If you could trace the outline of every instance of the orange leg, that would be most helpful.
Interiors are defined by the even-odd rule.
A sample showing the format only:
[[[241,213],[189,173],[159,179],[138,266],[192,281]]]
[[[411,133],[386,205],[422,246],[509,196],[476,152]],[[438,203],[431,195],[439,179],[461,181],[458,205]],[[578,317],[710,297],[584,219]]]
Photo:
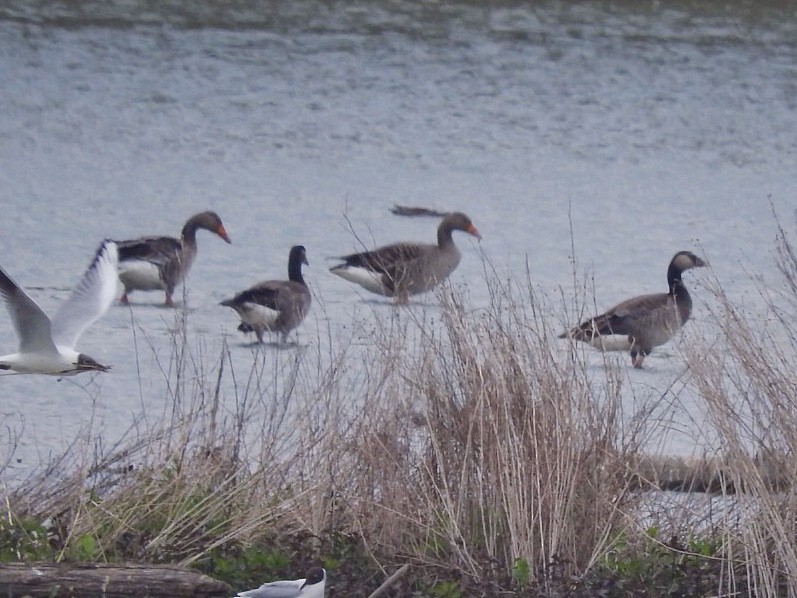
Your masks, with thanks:
[[[125,291],[121,297],[120,299],[120,303],[124,305],[128,305],[129,304],[129,300],[127,292]]]

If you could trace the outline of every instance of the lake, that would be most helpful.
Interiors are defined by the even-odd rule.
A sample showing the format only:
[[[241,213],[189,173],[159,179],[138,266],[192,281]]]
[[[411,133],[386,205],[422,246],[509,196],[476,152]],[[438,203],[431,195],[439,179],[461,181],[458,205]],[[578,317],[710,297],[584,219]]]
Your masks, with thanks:
[[[0,4],[0,57],[4,83],[0,91],[0,204],[3,209],[0,265],[50,313],[66,297],[102,239],[178,233],[191,213],[213,208],[225,223],[232,245],[200,231],[199,254],[186,287],[189,344],[211,371],[228,342],[231,360],[245,372],[257,356],[250,342],[236,332],[237,317],[217,303],[263,278],[285,278],[289,246],[304,243],[311,264],[304,272],[316,298],[313,310],[297,336],[299,344],[330,355],[339,337],[367,343],[370,318],[394,308],[327,272],[334,256],[396,240],[434,240],[436,221],[394,217],[387,211],[394,203],[468,212],[483,236],[482,242],[458,235],[463,261],[450,280],[476,308],[489,304],[485,262],[508,278],[526,279],[552,304],[578,296],[578,281],[589,280],[598,310],[638,293],[666,290],[666,266],[676,250],[691,249],[708,259],[713,268],[685,275],[695,299],[694,319],[684,337],[712,333],[705,282],[714,277],[735,301],[760,318],[760,285],[780,284],[773,257],[777,229],[772,209],[793,233],[797,200],[797,17],[790,2],[446,2],[177,2],[130,0],[47,2],[7,0]],[[115,368],[107,375],[71,377],[2,376],[0,410],[5,425],[0,460],[13,453],[12,469],[24,470],[73,443],[111,445],[134,421],[168,411],[167,378],[179,310],[163,309],[161,293],[136,293],[131,308],[117,305],[81,339],[80,350]],[[679,390],[672,414],[678,425],[663,424],[661,444],[668,452],[689,454],[699,449],[700,407],[682,381],[685,365],[674,342],[648,357],[648,371],[628,371],[628,399]],[[0,314],[0,354],[17,350],[9,316]],[[295,352],[273,349],[266,361],[277,371]],[[552,330],[578,316],[551,309]],[[435,296],[422,296],[413,309],[436,311]],[[598,354],[590,354],[597,376],[603,366]],[[227,381],[222,396],[235,394]]]

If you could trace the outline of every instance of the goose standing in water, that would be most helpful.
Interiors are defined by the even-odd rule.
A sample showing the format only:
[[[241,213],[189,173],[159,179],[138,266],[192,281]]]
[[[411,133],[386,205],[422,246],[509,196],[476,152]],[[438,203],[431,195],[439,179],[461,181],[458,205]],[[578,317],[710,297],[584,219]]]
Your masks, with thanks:
[[[373,250],[341,257],[342,263],[330,269],[332,273],[361,286],[372,293],[395,298],[397,303],[405,303],[410,296],[431,290],[450,275],[457,267],[461,258],[461,253],[453,241],[452,234],[455,230],[464,231],[480,240],[481,236],[469,217],[459,211],[447,214],[442,220],[437,230],[437,244],[429,244],[402,242],[381,247]]]
[[[301,324],[309,310],[311,303],[311,295],[302,275],[302,264],[309,265],[304,246],[295,246],[290,249],[288,264],[288,280],[275,280],[263,281],[227,300],[223,301],[221,305],[233,308],[239,315],[242,321],[238,328],[242,333],[255,332],[258,342],[262,342],[264,331],[281,333],[284,343],[289,332]]]
[[[172,306],[174,292],[177,285],[183,282],[193,263],[197,253],[196,233],[198,229],[204,229],[216,234],[229,244],[231,242],[220,218],[215,212],[207,211],[195,215],[188,219],[183,227],[180,239],[167,236],[154,236],[116,242],[119,248],[119,278],[124,286],[124,292],[120,300],[123,304],[129,303],[129,294],[135,290],[148,291],[161,290],[165,291],[165,305]]]
[[[111,366],[103,366],[87,355],[77,352],[74,348],[84,330],[105,313],[115,297],[118,283],[117,272],[118,253],[116,243],[107,239],[101,244],[88,268],[68,299],[64,302],[51,320],[29,296],[0,268],[0,292],[8,309],[19,340],[19,352],[0,357],[0,370],[13,370],[19,373],[34,373],[54,375],[72,375],[86,371],[108,371]]]
[[[692,308],[692,299],[682,280],[682,273],[687,270],[708,265],[703,259],[688,251],[679,251],[672,259],[667,270],[668,292],[664,293],[642,295],[623,301],[604,313],[588,320],[562,334],[559,338],[570,338],[588,343],[597,348],[603,348],[604,337],[611,335],[622,335],[627,337],[632,363],[635,368],[641,368],[644,358],[652,351],[653,347],[666,343],[683,327],[690,317]]]
[[[323,598],[325,591],[326,571],[319,567],[314,567],[308,571],[305,579],[285,580],[266,583],[255,589],[238,593],[236,598]]]

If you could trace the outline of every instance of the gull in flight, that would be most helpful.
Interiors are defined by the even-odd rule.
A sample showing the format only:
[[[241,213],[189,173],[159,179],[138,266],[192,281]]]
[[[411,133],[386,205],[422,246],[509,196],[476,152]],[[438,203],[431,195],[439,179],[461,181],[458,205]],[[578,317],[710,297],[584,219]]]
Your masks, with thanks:
[[[101,317],[112,303],[116,292],[118,278],[117,274],[118,252],[116,243],[106,239],[100,246],[94,258],[78,284],[51,320],[33,300],[0,267],[0,292],[8,310],[19,340],[19,352],[0,357],[0,370],[10,370],[27,374],[72,375],[85,371],[108,371],[111,367],[102,365],[87,355],[77,352],[74,347],[84,330]]]
[[[324,598],[326,573],[321,567],[314,567],[308,571],[305,579],[285,580],[266,583],[255,589],[238,593],[236,598]]]

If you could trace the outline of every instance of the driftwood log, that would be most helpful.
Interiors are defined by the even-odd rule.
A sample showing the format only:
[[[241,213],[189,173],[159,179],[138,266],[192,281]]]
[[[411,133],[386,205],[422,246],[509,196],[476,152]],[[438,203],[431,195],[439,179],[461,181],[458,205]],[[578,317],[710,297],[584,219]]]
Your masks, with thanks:
[[[62,598],[67,597],[86,598],[227,598],[235,594],[227,584],[192,570],[175,566],[145,565],[132,564],[124,565],[90,564],[11,563],[0,565],[0,597],[5,598]]]

